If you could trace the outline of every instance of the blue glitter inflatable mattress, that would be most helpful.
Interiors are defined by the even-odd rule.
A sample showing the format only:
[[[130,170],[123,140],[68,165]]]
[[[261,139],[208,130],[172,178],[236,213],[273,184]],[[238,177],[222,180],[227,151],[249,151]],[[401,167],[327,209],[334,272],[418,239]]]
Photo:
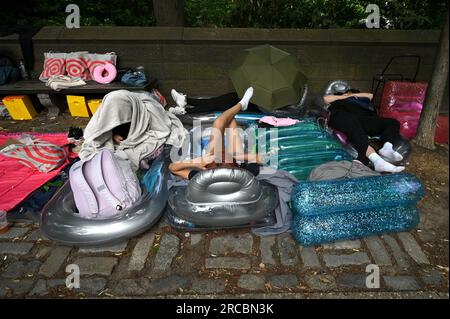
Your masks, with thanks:
[[[421,182],[413,175],[404,173],[396,174],[335,180],[302,182],[293,189],[290,204],[294,215],[292,229],[295,237],[304,247],[339,240],[359,238],[376,234],[409,230],[415,227],[419,222],[419,213],[415,204],[422,198],[424,191]]]

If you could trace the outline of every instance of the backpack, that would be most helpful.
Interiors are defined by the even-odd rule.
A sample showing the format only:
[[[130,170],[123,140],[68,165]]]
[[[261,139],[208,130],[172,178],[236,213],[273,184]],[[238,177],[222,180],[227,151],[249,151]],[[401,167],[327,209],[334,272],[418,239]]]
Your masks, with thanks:
[[[141,195],[141,190],[139,182],[129,163],[125,160],[116,157],[112,151],[108,150],[103,150],[95,154],[93,158],[88,161],[79,161],[72,166],[69,173],[69,178],[75,202],[79,212],[80,217],[91,219],[112,217],[131,207],[137,202]]]
[[[2,85],[10,83],[17,81],[20,77],[20,72],[18,68],[14,66],[14,65],[9,58],[0,55],[0,85]]]

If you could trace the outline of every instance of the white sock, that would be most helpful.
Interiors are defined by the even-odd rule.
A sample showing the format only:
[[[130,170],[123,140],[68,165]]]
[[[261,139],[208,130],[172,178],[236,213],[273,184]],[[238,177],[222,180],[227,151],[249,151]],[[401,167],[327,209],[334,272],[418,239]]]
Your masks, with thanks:
[[[374,164],[375,171],[379,172],[383,172],[398,173],[404,170],[406,168],[403,166],[396,166],[389,163],[382,158],[376,153],[371,153],[368,157],[370,161]]]
[[[239,103],[240,103],[242,107],[241,108],[242,111],[246,111],[248,107],[249,102],[251,98],[253,95],[254,90],[253,87],[249,87],[246,91],[243,97]]]
[[[388,160],[395,162],[399,162],[399,161],[403,160],[403,156],[397,152],[393,150],[393,146],[390,142],[386,142],[383,146],[378,152],[380,155],[384,157]]]
[[[182,115],[186,114],[186,112],[185,108],[178,106],[174,107],[170,107],[168,111],[176,115]]]
[[[176,91],[177,90],[173,89],[172,88],[171,93],[172,98],[177,105],[177,107],[179,107],[184,108],[186,105],[187,104],[186,95]]]

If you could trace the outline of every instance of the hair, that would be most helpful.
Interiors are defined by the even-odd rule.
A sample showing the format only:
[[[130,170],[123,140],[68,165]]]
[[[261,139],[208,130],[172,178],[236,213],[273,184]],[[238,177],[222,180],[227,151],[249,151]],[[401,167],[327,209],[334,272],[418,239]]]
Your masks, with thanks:
[[[125,123],[113,128],[112,130],[112,134],[121,136],[124,140],[126,139],[129,133],[131,125],[131,122],[126,122],[128,123]]]

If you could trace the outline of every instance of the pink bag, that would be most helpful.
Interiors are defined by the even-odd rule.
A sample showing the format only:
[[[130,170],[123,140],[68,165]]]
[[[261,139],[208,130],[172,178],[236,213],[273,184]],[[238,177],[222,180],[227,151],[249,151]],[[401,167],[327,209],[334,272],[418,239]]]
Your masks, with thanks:
[[[44,52],[44,63],[43,70],[39,77],[40,80],[44,82],[50,78],[55,75],[64,75],[66,71],[66,53],[62,53]]]
[[[91,219],[112,217],[131,207],[137,202],[141,195],[141,190],[139,182],[130,165],[127,161],[116,157],[112,151],[108,150],[102,150],[95,155],[91,160],[84,162],[79,161],[72,166],[69,173],[70,182],[76,205],[78,209],[80,217]]]
[[[393,118],[400,122],[400,134],[409,139],[411,139],[415,137],[422,109],[425,99],[428,86],[427,83],[413,82],[388,81],[384,87],[379,113],[380,116],[384,118]]]

